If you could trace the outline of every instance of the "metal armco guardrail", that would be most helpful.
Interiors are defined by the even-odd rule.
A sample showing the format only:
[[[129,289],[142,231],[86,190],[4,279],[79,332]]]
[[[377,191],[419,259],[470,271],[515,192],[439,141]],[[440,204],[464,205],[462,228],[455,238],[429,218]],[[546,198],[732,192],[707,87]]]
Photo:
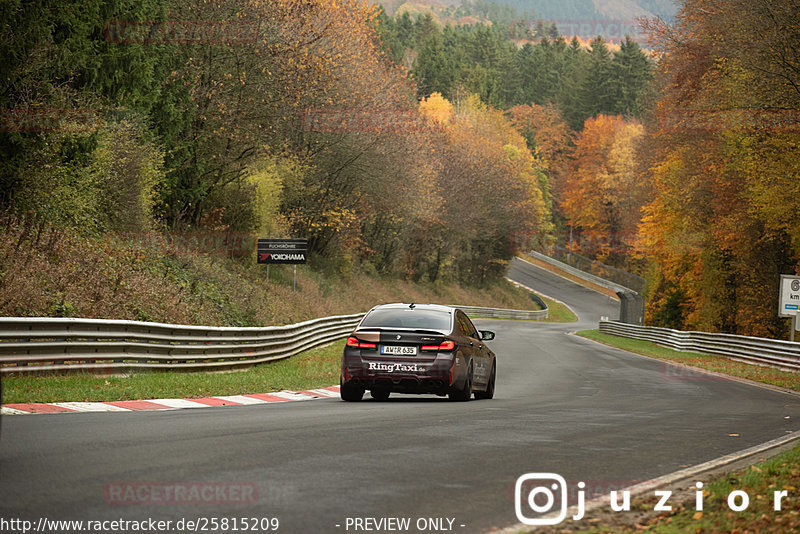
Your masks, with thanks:
[[[623,286],[639,293],[643,293],[645,289],[645,280],[644,278],[634,274],[589,258],[581,255],[566,248],[557,247],[553,247],[552,251],[548,251],[551,258],[567,264],[584,272],[589,273],[600,278]]]
[[[604,288],[614,291],[620,299],[620,321],[631,324],[643,325],[644,319],[644,299],[639,293],[629,288],[584,271],[543,254],[535,251],[531,251],[527,253],[532,257],[540,261],[547,263],[560,270]]]
[[[138,369],[161,370],[208,370],[234,368],[286,358],[308,349],[342,338],[353,329],[363,314],[323,318],[282,327],[246,328],[189,326],[133,321],[56,318],[0,318],[0,374],[68,371],[97,372],[125,372]]]
[[[546,307],[542,310],[516,310],[476,307],[460,306],[456,306],[469,316],[474,317],[494,318],[503,319],[519,319],[523,320],[542,319],[547,319],[549,311]]]
[[[625,337],[649,341],[678,350],[714,354],[749,363],[777,367],[785,370],[796,371],[800,370],[800,343],[753,337],[690,331],[680,331],[656,327],[647,327],[612,321],[601,321],[599,327],[600,332]]]
[[[183,370],[187,371],[231,369],[287,358],[315,347],[341,339],[353,330],[364,314],[322,318],[281,327],[214,327],[175,325],[135,321],[65,318],[28,318],[0,317],[0,374],[15,374],[80,372],[97,373],[122,373],[138,370]],[[530,319],[547,317],[547,310],[532,311],[469,307],[461,307],[468,315],[503,318]]]

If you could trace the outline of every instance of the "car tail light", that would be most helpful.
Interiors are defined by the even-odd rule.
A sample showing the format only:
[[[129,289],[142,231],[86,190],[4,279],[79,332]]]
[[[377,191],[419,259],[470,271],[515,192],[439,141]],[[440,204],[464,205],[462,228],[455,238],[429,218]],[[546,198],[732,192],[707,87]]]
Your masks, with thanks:
[[[452,351],[455,347],[455,342],[451,340],[444,340],[440,345],[436,346],[422,346],[420,350],[425,351]]]
[[[372,343],[368,343],[362,342],[355,337],[352,336],[347,339],[346,344],[349,347],[365,349],[377,349],[377,345]]]
[[[442,351],[449,351],[455,349],[456,345],[454,341],[450,340],[446,340],[439,345],[439,350]]]

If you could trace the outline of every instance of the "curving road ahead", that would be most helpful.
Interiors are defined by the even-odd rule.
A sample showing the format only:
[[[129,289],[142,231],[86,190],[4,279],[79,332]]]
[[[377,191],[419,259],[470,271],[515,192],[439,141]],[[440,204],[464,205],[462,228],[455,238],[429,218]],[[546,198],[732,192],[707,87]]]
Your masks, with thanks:
[[[446,518],[442,528],[428,528],[427,532],[483,532],[517,523],[512,497],[515,478],[527,472],[553,472],[591,484],[633,482],[656,477],[782,436],[799,427],[800,397],[722,379],[680,379],[665,373],[662,364],[570,335],[570,331],[594,326],[601,315],[616,317],[616,302],[523,262],[513,263],[510,278],[569,304],[578,314],[581,322],[567,325],[512,321],[479,321],[480,327],[498,332],[493,345],[499,364],[496,399],[457,404],[433,397],[394,397],[387,402],[344,403],[334,399],[267,405],[156,412],[68,414],[5,417],[0,442],[0,518],[101,520],[151,518],[162,521],[208,517],[278,517],[283,533],[316,533],[367,532],[348,527],[347,518],[410,517],[413,529],[418,518]],[[196,482],[229,483],[256,490],[254,497],[239,505],[223,502],[191,506],[162,503],[119,506],[103,492],[140,482],[180,484]]]

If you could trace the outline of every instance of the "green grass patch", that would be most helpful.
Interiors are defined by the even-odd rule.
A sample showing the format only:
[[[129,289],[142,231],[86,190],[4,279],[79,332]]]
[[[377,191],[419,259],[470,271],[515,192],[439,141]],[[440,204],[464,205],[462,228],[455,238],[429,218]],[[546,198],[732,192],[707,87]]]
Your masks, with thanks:
[[[652,528],[648,531],[662,533],[701,532],[800,532],[800,516],[795,509],[797,489],[800,485],[800,448],[796,448],[774,458],[746,469],[715,479],[706,486],[703,501],[703,512],[696,512],[694,502],[684,507],[672,516],[655,518]],[[735,490],[744,491],[749,497],[750,505],[745,511],[735,512],[728,507],[728,496]],[[783,511],[775,511],[773,507],[775,491],[787,490],[788,494],[783,503]]]
[[[800,391],[800,374],[762,366],[753,365],[728,359],[722,356],[713,355],[690,352],[683,352],[660,346],[652,342],[633,339],[601,333],[597,330],[578,331],[578,335],[615,347],[632,352],[659,359],[687,365],[785,388]]]
[[[450,278],[433,282],[408,280],[400,276],[379,276],[369,263],[342,264],[316,256],[310,265],[297,266],[297,291],[292,290],[293,266],[272,265],[268,280],[265,266],[256,264],[255,253],[232,257],[222,251],[191,250],[191,235],[176,234],[177,245],[166,245],[167,235],[107,234],[91,237],[67,230],[48,229],[41,235],[15,227],[4,228],[0,233],[0,315],[14,317],[74,317],[149,321],[185,325],[228,326],[269,326],[291,324],[315,318],[363,312],[378,304],[393,302],[431,303],[513,309],[536,309],[529,292],[520,289],[502,278],[479,286],[458,283]],[[215,242],[225,234],[202,233]]]
[[[4,404],[47,402],[139,400],[161,398],[196,398],[209,396],[265,393],[287,389],[298,390],[336,385],[339,381],[340,363],[343,341],[303,353],[288,359],[260,365],[239,371],[209,373],[205,372],[140,372],[127,376],[66,375],[62,376],[15,376],[3,378],[3,400]]]
[[[577,321],[577,317],[567,306],[560,302],[555,301],[544,296],[536,292],[533,292],[544,301],[548,308],[548,318],[544,319],[504,319],[502,320],[521,321],[527,321],[531,320],[541,322],[569,323]],[[493,319],[490,317],[486,317],[478,315],[469,315],[473,319]],[[540,305],[536,304],[521,309],[542,309]]]
[[[632,501],[632,510],[644,512],[633,524],[625,521],[625,516],[636,512],[622,512],[604,513],[596,525],[569,531],[589,534],[602,533],[632,533],[649,532],[663,534],[747,532],[756,533],[777,533],[800,532],[800,514],[796,509],[797,496],[800,485],[800,445],[775,457],[745,469],[736,471],[709,481],[703,488],[703,511],[698,511],[696,505],[696,492],[692,489],[683,501],[669,503],[674,509],[670,512],[651,512],[658,499],[649,493]],[[743,511],[732,511],[727,501],[733,491],[743,491],[748,495],[749,506]],[[786,491],[787,495],[782,500],[781,511],[774,510],[775,491]],[[734,502],[737,506],[743,501],[737,496]]]
[[[548,317],[549,318],[543,321],[549,322],[566,323],[576,322],[578,319],[576,315],[564,304],[556,301],[537,293],[537,294],[547,305],[549,310]]]

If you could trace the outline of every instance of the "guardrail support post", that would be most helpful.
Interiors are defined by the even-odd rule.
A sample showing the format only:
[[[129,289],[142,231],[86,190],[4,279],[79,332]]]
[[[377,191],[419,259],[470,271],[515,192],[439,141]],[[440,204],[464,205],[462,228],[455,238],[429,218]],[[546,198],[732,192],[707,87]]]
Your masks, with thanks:
[[[644,299],[636,292],[628,290],[617,291],[620,301],[620,314],[619,321],[628,324],[643,325],[644,317]]]

